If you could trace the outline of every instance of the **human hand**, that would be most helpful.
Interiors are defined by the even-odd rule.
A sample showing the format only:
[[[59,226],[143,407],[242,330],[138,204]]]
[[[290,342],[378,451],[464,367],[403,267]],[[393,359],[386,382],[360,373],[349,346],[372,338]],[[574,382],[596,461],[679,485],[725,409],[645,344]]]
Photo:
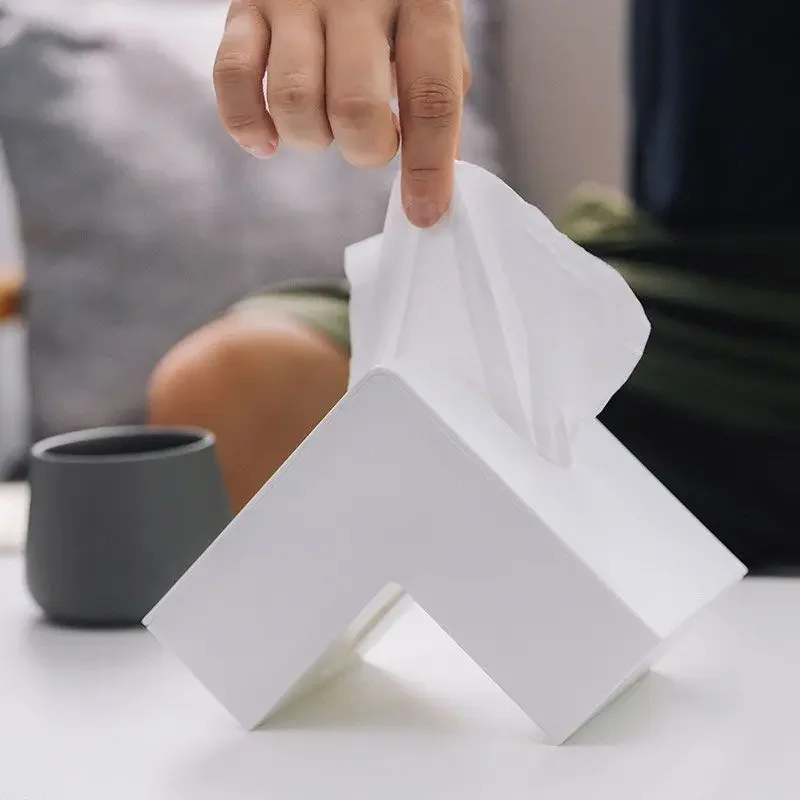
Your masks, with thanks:
[[[450,204],[464,96],[469,84],[469,70],[461,29],[460,0],[232,0],[213,74],[221,118],[230,134],[245,150],[265,159],[276,151],[279,141],[302,150],[324,149],[335,139],[344,157],[357,167],[387,164],[396,154],[402,137],[402,183],[404,207],[411,222],[423,228],[436,223]],[[399,121],[390,108],[395,71],[399,106]],[[266,99],[264,89],[264,73],[268,73]]]

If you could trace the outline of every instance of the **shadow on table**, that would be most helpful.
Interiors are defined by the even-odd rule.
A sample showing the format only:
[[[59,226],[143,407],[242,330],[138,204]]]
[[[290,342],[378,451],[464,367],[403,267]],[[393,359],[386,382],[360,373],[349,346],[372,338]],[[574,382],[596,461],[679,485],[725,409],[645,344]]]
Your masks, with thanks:
[[[545,742],[534,725],[507,714],[485,718],[417,690],[390,674],[367,662],[354,666],[332,681],[301,697],[272,717],[263,731],[370,728],[422,731],[445,733],[462,733],[466,730],[541,744]],[[693,711],[706,710],[712,699],[670,677],[651,671],[572,737],[564,746],[575,747],[621,745],[644,741],[661,735],[679,719],[685,720],[684,712],[691,716]]]
[[[369,663],[357,662],[330,681],[300,697],[273,715],[262,731],[301,729],[374,727],[438,731],[463,727],[464,721],[455,709],[417,691],[389,673]]]
[[[710,703],[716,705],[716,700],[671,677],[650,671],[641,680],[577,732],[564,746],[569,747],[602,746],[640,744],[664,737],[675,728],[679,728],[688,723],[690,718],[708,711]]]
[[[319,795],[321,786],[331,788],[330,796],[345,796],[339,790],[346,785],[349,797],[418,797],[432,786],[446,786],[453,796],[504,797],[503,787],[587,787],[582,771],[610,784],[630,779],[623,765],[625,756],[610,757],[608,750],[628,753],[643,749],[660,769],[686,740],[686,729],[708,710],[696,709],[694,693],[672,679],[655,673],[644,679],[561,748],[540,745],[531,734],[533,727],[499,709],[496,716],[470,713],[468,697],[462,710],[457,702],[427,696],[373,665],[364,663],[295,702],[257,732],[230,736],[174,765],[173,788],[176,799],[223,795],[247,800],[272,796],[302,797]]]
[[[371,663],[357,663],[337,677],[301,697],[271,717],[268,724],[254,732],[227,736],[174,766],[170,795],[178,799],[227,795],[242,800],[270,797],[419,797],[445,780],[454,797],[472,796],[476,786],[486,785],[480,796],[495,796],[496,778],[511,769],[524,774],[527,785],[541,766],[554,752],[553,748],[537,747],[532,735],[536,728],[526,719],[507,714],[502,710],[485,718],[469,707],[469,698],[462,709],[456,699],[431,696]]]
[[[158,646],[143,628],[105,629],[100,636],[95,630],[62,627],[37,616],[23,630],[23,644],[26,660],[46,678],[63,683],[67,678],[76,679],[82,683],[90,681],[96,674],[125,676],[126,680],[135,679],[141,665],[153,661],[153,652]]]

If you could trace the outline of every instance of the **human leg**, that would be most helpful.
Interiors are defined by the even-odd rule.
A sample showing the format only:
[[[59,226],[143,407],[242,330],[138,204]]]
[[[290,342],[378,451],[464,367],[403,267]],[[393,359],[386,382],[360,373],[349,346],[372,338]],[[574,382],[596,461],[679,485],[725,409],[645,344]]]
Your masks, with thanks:
[[[259,305],[245,306],[197,331],[179,344],[160,363],[152,376],[149,393],[149,417],[151,424],[198,426],[212,431],[217,437],[218,455],[234,511],[240,510],[321,420],[347,389],[348,355],[331,337],[279,303]]]

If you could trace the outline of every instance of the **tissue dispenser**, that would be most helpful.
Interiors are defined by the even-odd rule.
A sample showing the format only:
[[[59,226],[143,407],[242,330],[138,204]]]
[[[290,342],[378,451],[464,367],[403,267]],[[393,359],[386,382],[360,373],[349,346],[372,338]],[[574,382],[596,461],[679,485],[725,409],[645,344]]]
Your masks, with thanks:
[[[343,666],[352,652],[383,630],[407,591],[531,718],[553,744],[562,742],[646,671],[662,644],[688,619],[744,574],[745,568],[598,422],[588,425],[576,442],[571,469],[559,468],[529,447],[476,395],[408,366],[402,372],[379,368],[367,373],[145,619],[148,629],[188,667],[244,728],[255,728],[292,697]]]

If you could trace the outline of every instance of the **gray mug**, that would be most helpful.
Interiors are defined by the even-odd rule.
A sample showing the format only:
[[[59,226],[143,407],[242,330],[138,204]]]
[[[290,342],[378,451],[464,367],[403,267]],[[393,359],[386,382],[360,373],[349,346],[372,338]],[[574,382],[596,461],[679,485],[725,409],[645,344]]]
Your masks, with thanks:
[[[33,598],[52,621],[73,625],[136,625],[229,523],[232,514],[216,456],[214,435],[201,430],[148,427],[100,428],[53,437],[33,446],[30,461],[31,498],[26,558],[27,585]]]

